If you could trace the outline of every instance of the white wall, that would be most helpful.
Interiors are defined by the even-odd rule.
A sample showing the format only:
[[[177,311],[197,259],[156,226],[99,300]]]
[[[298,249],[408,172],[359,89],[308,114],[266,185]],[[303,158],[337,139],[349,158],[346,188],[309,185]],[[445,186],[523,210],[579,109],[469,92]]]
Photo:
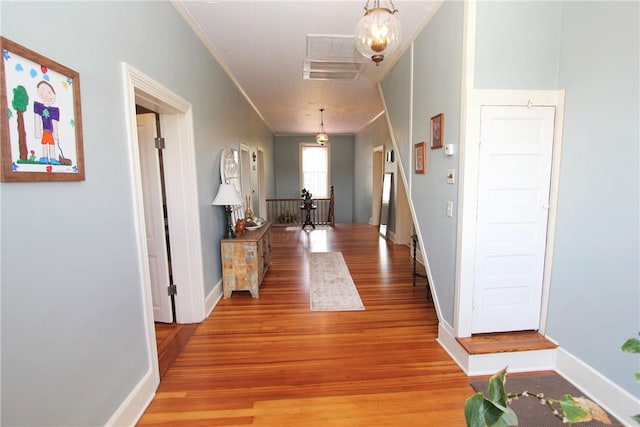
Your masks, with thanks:
[[[1,183],[2,344],[1,425],[104,425],[148,369],[141,299],[142,287],[136,248],[121,68],[125,61],[192,104],[204,266],[205,293],[220,280],[219,239],[223,231],[224,213],[210,205],[219,182],[219,150],[243,142],[264,146],[269,170],[273,161],[271,134],[228,78],[169,2],[2,2],[1,35],[75,70],[80,74],[86,181],[70,183]],[[271,182],[267,191],[274,193]]]

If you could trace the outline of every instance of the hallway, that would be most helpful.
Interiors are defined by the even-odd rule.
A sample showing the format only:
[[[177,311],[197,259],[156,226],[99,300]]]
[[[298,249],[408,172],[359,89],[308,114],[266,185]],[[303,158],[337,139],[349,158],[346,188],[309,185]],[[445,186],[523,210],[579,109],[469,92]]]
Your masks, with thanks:
[[[248,292],[234,292],[230,299],[220,301],[209,318],[198,327],[183,351],[164,377],[155,398],[138,425],[277,426],[330,426],[464,425],[463,402],[472,392],[466,377],[435,340],[437,333],[437,321],[432,302],[427,300],[424,285],[412,286],[410,250],[406,247],[391,245],[378,237],[377,228],[362,224],[339,224],[332,230],[318,230],[311,232],[286,231],[284,227],[274,228],[272,265],[261,287],[259,299],[252,299]],[[346,312],[310,312],[306,256],[310,252],[341,251],[365,306],[366,311]]]

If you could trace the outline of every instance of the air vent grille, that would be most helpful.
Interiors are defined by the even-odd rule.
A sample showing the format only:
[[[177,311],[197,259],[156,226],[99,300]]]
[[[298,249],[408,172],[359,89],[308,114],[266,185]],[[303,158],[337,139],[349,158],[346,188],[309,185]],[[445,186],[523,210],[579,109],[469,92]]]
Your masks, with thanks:
[[[339,79],[357,79],[364,68],[365,63],[364,59],[357,51],[353,40],[353,36],[307,35],[307,55],[304,62],[303,75],[304,79],[326,80]]]

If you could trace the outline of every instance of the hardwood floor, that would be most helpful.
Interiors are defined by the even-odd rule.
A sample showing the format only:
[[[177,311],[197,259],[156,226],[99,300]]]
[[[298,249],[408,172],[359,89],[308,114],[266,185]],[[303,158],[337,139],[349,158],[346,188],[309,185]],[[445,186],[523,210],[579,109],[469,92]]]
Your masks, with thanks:
[[[185,346],[198,325],[196,324],[167,324],[155,322],[155,328],[159,368],[159,374],[161,379],[165,376],[168,370],[173,364]]]
[[[209,318],[198,326],[182,352],[163,378],[157,394],[138,425],[205,426],[464,426],[463,402],[472,392],[468,379],[435,340],[437,333],[437,321],[432,302],[427,300],[424,286],[412,286],[411,261],[408,247],[391,245],[377,237],[377,229],[367,225],[337,224],[334,230],[305,232],[273,228],[273,262],[260,290],[260,299],[252,299],[248,292],[234,292],[230,299],[220,301]],[[307,255],[312,251],[341,251],[365,306],[365,311],[343,312],[309,312]]]

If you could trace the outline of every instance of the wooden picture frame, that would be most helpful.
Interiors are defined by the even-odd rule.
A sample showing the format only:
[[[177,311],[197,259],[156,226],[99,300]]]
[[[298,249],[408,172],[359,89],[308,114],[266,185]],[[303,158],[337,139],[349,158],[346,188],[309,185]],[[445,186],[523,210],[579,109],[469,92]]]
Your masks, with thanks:
[[[430,123],[431,149],[443,148],[444,144],[444,117],[443,112],[431,117]]]
[[[425,142],[421,142],[414,145],[414,172],[417,174],[425,174],[427,170],[427,163],[426,144]]]
[[[82,132],[79,73],[1,36],[0,47],[2,51],[0,58],[0,113],[3,119],[0,125],[0,181],[15,182],[64,181],[80,181],[85,179]]]

